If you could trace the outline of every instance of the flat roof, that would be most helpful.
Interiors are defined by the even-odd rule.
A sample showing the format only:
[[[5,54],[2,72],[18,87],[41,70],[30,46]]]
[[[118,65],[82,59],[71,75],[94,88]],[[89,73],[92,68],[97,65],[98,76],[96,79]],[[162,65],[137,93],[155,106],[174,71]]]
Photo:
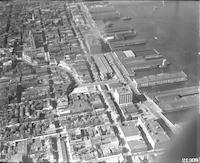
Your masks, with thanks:
[[[113,47],[117,47],[130,45],[134,45],[143,44],[147,42],[147,41],[148,40],[144,39],[140,38],[142,39],[138,39],[124,40],[110,42],[110,45]]]
[[[118,27],[115,26],[111,27],[107,27],[105,30],[106,33],[112,33],[117,32],[128,31],[132,29],[133,29],[133,27],[122,25],[124,26],[116,26]]]
[[[160,65],[162,65],[163,60],[161,57],[160,59],[148,60],[144,60],[140,62],[134,62],[134,64],[130,63],[126,64],[125,67],[130,67],[134,70],[140,70],[145,68],[156,67]]]
[[[109,87],[114,89],[122,86],[122,84],[117,82],[118,83],[113,83],[109,84],[108,83]]]
[[[126,86],[123,86],[116,88],[117,92],[121,95],[129,93],[132,93],[131,89],[129,88],[131,87]]]
[[[95,62],[100,70],[100,72],[102,72],[104,74],[108,73],[112,73],[112,70],[110,66],[107,61],[103,55],[97,55],[93,56],[93,57],[95,61]]]
[[[133,104],[134,105],[130,105],[122,107],[120,108],[123,110],[124,114],[138,113],[136,112],[138,112],[138,108]]]
[[[167,135],[164,130],[157,121],[158,120],[152,119],[146,119],[148,120],[143,120],[143,123],[147,129],[149,134],[150,134],[153,140],[156,144],[160,144],[164,142],[168,142],[170,139]]]
[[[142,56],[153,55],[157,55],[160,53],[156,51],[158,50],[152,49],[138,50],[137,49],[135,50],[133,49],[134,52],[136,56]]]
[[[145,76],[141,78],[137,78],[135,79],[137,83],[141,84],[151,82],[166,80],[168,80],[180,78],[185,78],[188,76],[182,71],[178,72],[170,73],[162,73],[154,75]]]
[[[171,100],[171,96],[173,98],[179,96],[183,96],[193,94],[199,94],[198,87],[199,86],[194,86],[190,87],[187,87],[181,88],[170,90],[163,91],[149,94],[151,97],[156,98],[159,100],[159,99],[161,100],[165,99],[163,100],[166,100],[170,98]]]
[[[136,135],[140,135],[140,131],[137,126],[136,127],[137,122],[131,121],[130,122],[126,122],[126,125],[124,126],[120,125],[122,126],[120,126],[123,132],[125,137],[133,136]]]
[[[132,153],[146,151],[147,149],[147,147],[144,141],[134,140],[129,141],[127,142],[130,148]]]
[[[199,104],[199,95],[197,94],[195,95],[189,96],[185,96],[181,98],[174,98],[173,100],[167,101],[163,100],[159,101],[159,105],[163,111],[168,112],[169,112],[185,109],[194,108],[198,108]]]

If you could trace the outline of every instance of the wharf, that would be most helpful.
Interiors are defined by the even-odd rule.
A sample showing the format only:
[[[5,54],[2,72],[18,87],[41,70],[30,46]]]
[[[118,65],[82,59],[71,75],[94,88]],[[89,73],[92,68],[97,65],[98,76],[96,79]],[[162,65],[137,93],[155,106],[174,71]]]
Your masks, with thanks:
[[[130,40],[126,40],[111,42],[109,43],[112,49],[113,48],[117,48],[127,46],[137,45],[146,44],[147,40],[145,39],[134,39]]]
[[[181,72],[169,73],[162,73],[160,74],[147,76],[140,78],[135,79],[136,83],[137,83],[139,88],[144,87],[153,86],[157,85],[173,83],[178,82],[186,81],[187,80],[187,76],[182,70]]]
[[[148,95],[153,99],[157,100],[158,102],[162,100],[166,100],[165,101],[169,99],[172,99],[176,97],[190,96],[192,95],[199,94],[198,88],[197,86],[193,86],[191,87],[187,87],[181,88],[170,90],[158,92],[153,93],[149,94]]]
[[[176,98],[166,101],[164,100],[160,101],[158,105],[160,106],[164,113],[165,112],[171,112],[183,110],[190,109],[198,109],[198,102],[199,96],[200,95],[196,94],[195,95],[179,97],[180,98]]]

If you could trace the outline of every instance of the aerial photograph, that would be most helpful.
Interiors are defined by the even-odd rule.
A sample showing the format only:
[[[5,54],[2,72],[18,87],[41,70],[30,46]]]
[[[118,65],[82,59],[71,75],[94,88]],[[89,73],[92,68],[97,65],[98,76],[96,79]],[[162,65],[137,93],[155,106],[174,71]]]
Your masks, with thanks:
[[[200,109],[199,105],[200,79],[200,1],[132,0],[0,0],[0,162],[19,163],[38,163],[42,162],[49,163],[120,163],[200,163]]]

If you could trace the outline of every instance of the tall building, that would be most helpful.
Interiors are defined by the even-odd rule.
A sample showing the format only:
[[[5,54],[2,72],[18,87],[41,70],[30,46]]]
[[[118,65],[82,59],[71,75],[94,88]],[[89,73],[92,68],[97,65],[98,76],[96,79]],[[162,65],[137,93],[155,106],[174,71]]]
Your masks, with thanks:
[[[130,87],[126,86],[122,86],[122,87],[115,88],[113,91],[113,95],[116,101],[119,105],[123,105],[132,103],[133,95],[132,91],[131,91]]]

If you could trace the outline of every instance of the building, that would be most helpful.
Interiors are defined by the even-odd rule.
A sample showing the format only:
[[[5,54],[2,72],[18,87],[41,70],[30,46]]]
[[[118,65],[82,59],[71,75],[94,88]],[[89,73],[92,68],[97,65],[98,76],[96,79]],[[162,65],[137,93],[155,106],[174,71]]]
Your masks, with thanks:
[[[105,58],[104,55],[97,55],[93,56],[95,62],[99,70],[100,75],[102,79],[108,78],[112,76],[113,72],[108,62]]]
[[[147,87],[152,86],[165,84],[179,82],[183,82],[187,80],[187,75],[182,71],[178,72],[170,73],[162,73],[154,75],[147,76],[143,76],[145,77],[135,79],[136,82],[138,86],[138,88],[145,87]]]
[[[46,62],[50,60],[50,57],[48,51],[47,53],[45,52],[43,47],[35,49],[26,49],[26,47],[23,51],[22,55],[22,59],[27,62],[27,63],[35,66],[39,64],[41,60],[42,63],[42,61]]]
[[[199,108],[199,96],[198,87],[194,86],[192,87],[187,87],[176,89],[164,91],[157,93],[158,94],[153,93],[150,95],[156,102],[159,105],[163,112],[173,112],[181,110],[190,109],[198,110]]]
[[[132,32],[134,30],[133,27],[127,26],[121,25],[123,26],[116,26],[118,27],[114,26],[115,27],[109,27],[105,29],[105,32],[107,36],[109,36],[120,33],[128,32]]]
[[[130,148],[132,154],[135,154],[140,152],[144,152],[148,150],[147,146],[144,140],[141,135],[141,133],[137,126],[137,122],[135,121],[129,121],[131,122],[127,122],[126,125],[120,126],[125,137],[128,145]]]
[[[140,117],[139,119],[138,117],[138,126],[140,126],[143,131],[144,132],[146,136],[148,141],[154,150],[155,149],[162,148],[166,148],[169,143],[170,138],[167,135],[164,130],[160,125],[157,120],[153,119],[148,119],[144,120],[146,119]]]
[[[112,91],[114,93],[112,93],[116,101],[119,105],[129,104],[132,103],[133,95],[133,94],[129,86],[124,86],[116,88]]]

